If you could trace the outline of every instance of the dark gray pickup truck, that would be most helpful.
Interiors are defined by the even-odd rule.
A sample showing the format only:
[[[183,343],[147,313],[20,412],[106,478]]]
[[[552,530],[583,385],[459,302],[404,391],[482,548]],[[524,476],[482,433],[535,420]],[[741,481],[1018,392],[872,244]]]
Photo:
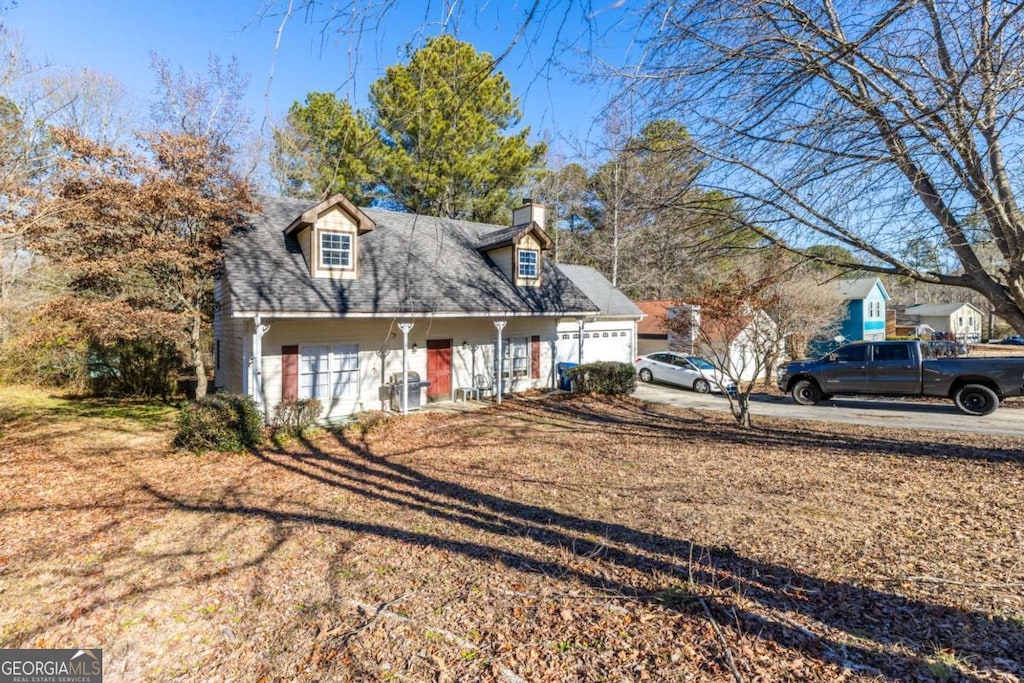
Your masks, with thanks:
[[[889,342],[862,342],[844,346],[816,360],[791,361],[778,369],[777,382],[780,390],[791,394],[795,401],[804,405],[811,405],[837,394],[852,394],[890,396],[931,396],[951,398],[962,412],[971,415],[986,415],[996,410],[1004,397],[1024,395],[1024,357],[980,358],[927,358],[927,348],[916,341],[893,341]]]

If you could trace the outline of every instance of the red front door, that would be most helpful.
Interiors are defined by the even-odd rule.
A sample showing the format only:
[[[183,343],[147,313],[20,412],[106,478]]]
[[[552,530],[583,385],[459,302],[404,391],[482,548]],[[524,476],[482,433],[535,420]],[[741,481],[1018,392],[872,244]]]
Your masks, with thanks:
[[[451,373],[452,351],[452,340],[447,339],[443,340],[427,340],[427,381],[431,382],[427,390],[427,399],[440,400],[447,400],[451,398]]]

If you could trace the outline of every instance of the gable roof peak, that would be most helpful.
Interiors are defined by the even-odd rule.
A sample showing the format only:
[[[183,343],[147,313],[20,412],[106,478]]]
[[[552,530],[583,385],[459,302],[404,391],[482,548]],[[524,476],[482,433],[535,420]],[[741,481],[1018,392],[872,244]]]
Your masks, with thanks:
[[[837,288],[844,301],[866,299],[877,285],[884,300],[888,301],[890,297],[880,278],[876,276],[869,276],[858,278],[837,280],[836,284]]]
[[[356,223],[358,235],[374,230],[375,222],[342,194],[336,194],[308,208],[286,227],[284,231],[286,235],[290,235],[297,231],[314,224],[318,218],[332,208],[338,208],[348,215]]]

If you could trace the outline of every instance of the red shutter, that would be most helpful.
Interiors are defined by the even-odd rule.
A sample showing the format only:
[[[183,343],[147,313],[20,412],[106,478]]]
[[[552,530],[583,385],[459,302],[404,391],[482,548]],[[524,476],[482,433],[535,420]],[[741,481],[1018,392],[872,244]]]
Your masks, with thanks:
[[[531,336],[531,379],[540,379],[540,336]]]
[[[298,400],[298,393],[299,354],[297,345],[282,346],[282,400],[287,401]]]

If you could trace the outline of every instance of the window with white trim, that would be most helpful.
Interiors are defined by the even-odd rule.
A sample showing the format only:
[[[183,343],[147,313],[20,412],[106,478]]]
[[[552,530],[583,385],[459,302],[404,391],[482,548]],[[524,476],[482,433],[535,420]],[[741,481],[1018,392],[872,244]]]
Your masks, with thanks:
[[[530,364],[530,341],[528,337],[510,337],[503,340],[503,363],[502,374],[505,381],[529,378]]]
[[[327,268],[352,268],[352,235],[348,233],[321,231],[320,236],[320,266]]]
[[[539,253],[537,250],[523,249],[518,250],[518,276],[521,278],[538,278]]]
[[[358,377],[359,361],[358,346],[354,344],[323,344],[319,345],[300,345],[299,350],[300,356],[298,398],[303,399],[314,398],[322,400],[355,398],[358,394]]]

